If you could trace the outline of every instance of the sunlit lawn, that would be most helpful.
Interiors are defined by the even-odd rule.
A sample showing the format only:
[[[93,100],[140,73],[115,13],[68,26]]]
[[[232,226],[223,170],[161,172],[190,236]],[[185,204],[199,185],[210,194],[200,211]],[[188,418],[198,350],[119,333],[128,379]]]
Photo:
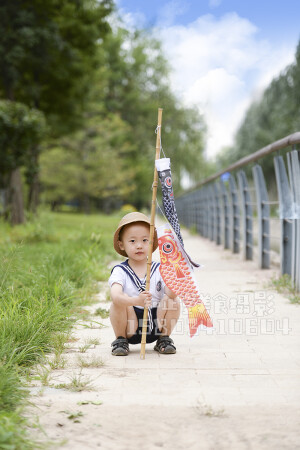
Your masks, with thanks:
[[[24,381],[29,372],[28,368],[43,358],[44,354],[52,350],[55,334],[69,331],[79,306],[91,300],[92,296],[98,289],[97,282],[106,280],[109,275],[107,264],[116,257],[112,246],[112,234],[121,216],[92,215],[88,216],[77,214],[42,212],[38,219],[33,220],[24,225],[11,228],[5,223],[0,222],[0,375],[0,448],[33,448],[24,431],[24,424],[18,408],[24,404],[26,396]]]

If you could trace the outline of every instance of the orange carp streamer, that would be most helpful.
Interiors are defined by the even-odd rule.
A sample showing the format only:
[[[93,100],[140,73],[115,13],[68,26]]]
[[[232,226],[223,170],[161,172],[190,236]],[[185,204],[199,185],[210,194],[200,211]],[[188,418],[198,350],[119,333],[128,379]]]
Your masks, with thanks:
[[[195,335],[199,326],[203,325],[207,327],[212,327],[213,323],[200,297],[199,291],[192,267],[188,260],[185,256],[185,252],[180,243],[173,232],[170,227],[164,225],[157,228],[160,257],[160,272],[167,287],[179,296],[184,303],[188,310],[189,325],[191,338]]]

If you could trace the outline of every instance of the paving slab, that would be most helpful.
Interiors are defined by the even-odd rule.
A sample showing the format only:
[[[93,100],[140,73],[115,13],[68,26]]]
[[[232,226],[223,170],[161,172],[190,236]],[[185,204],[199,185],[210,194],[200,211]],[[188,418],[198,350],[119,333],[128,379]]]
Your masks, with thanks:
[[[255,261],[243,261],[240,255],[235,255],[210,241],[183,230],[185,247],[190,256],[204,266],[195,272],[199,286],[214,322],[214,329],[199,332],[192,340],[188,334],[187,311],[182,307],[180,320],[172,336],[177,347],[176,355],[161,355],[153,350],[154,344],[146,345],[146,359],[140,360],[140,346],[131,346],[128,357],[113,357],[110,353],[110,344],[115,337],[108,319],[95,319],[106,326],[102,328],[88,329],[77,323],[73,334],[79,339],[65,354],[68,363],[63,370],[52,372],[50,384],[54,386],[78,376],[91,382],[93,389],[76,392],[52,387],[32,386],[32,401],[36,406],[31,409],[38,416],[46,437],[40,439],[50,439],[63,449],[127,449],[131,447],[147,449],[256,449],[299,449],[300,402],[300,308],[270,287],[270,281],[278,270],[277,266],[267,270],[259,270]],[[85,358],[102,358],[103,367],[79,368],[78,354]],[[101,341],[81,355],[79,348],[87,339],[96,337]],[[97,303],[87,308],[92,314],[99,306],[109,309],[109,303],[104,302],[103,285]],[[68,418],[70,412],[78,415],[78,421]]]

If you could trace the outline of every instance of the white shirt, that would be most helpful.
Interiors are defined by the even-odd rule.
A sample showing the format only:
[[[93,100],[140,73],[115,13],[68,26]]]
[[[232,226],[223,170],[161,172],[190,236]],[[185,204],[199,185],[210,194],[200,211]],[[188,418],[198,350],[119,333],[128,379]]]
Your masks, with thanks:
[[[127,273],[123,269],[119,267],[115,267],[108,281],[111,288],[114,283],[120,284],[123,288],[124,293],[131,297],[137,297],[140,293],[137,287]],[[150,291],[152,295],[152,303],[151,307],[157,307],[164,295],[165,284],[162,278],[158,267],[155,271],[150,279]],[[145,278],[141,279],[139,280],[143,283],[145,282]],[[144,309],[144,308],[140,306],[136,306],[137,308]]]

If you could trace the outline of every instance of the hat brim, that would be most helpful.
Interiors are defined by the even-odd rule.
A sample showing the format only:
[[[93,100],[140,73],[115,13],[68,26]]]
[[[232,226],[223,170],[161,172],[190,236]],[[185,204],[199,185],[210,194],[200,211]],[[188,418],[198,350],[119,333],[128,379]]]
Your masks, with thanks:
[[[119,237],[121,229],[125,226],[131,224],[138,222],[143,222],[149,225],[150,227],[150,221],[147,216],[141,213],[135,212],[134,213],[130,213],[123,217],[119,224],[117,229],[114,234],[114,248],[117,253],[125,257],[127,257],[128,256],[125,250],[121,250],[119,246],[120,239]],[[158,245],[158,241],[156,228],[154,228],[153,244],[152,251],[153,252],[157,249]]]

